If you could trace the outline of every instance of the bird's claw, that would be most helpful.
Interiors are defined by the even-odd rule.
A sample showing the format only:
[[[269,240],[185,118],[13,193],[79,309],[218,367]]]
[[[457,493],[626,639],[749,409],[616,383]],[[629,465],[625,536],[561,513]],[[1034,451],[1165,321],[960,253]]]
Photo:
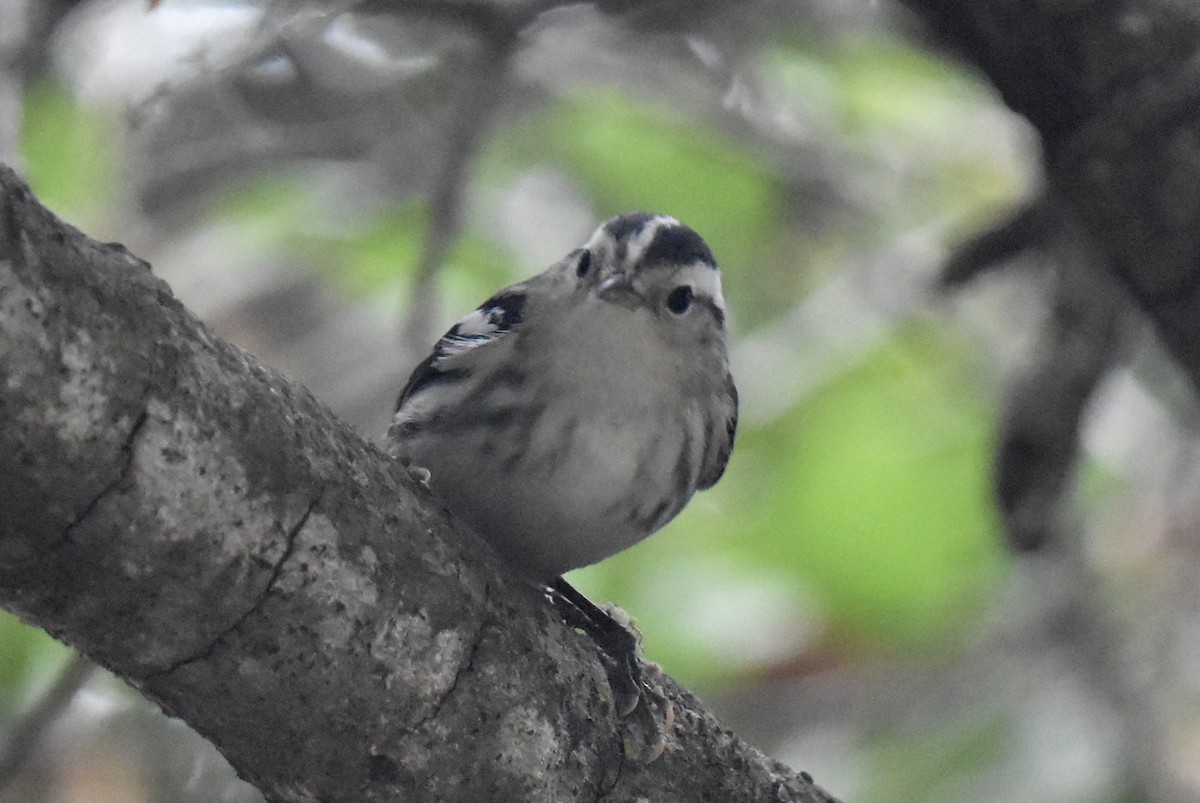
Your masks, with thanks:
[[[407,465],[406,468],[408,474],[411,479],[428,489],[431,477],[431,473],[429,469],[421,466],[413,465]]]
[[[623,725],[625,729],[624,752],[628,760],[646,764],[656,761],[664,752],[666,745],[666,736],[674,727],[675,715],[673,703],[642,676],[637,679],[638,696],[622,715]],[[661,674],[661,668],[656,664],[650,663],[645,665],[649,675],[656,677]]]
[[[628,614],[614,605],[600,609],[560,578],[552,587],[556,598],[568,604],[557,606],[567,622],[587,633],[599,649],[613,695],[615,708],[625,730],[624,751],[627,759],[648,764],[658,759],[665,750],[667,733],[673,728],[675,717],[673,703],[647,681],[661,677],[662,669],[657,663],[642,664],[638,656],[640,635]]]

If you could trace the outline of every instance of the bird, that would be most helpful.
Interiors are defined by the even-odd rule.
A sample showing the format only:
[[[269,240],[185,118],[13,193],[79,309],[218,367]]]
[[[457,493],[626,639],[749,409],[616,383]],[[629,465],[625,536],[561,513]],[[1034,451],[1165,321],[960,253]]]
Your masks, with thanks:
[[[728,361],[725,305],[717,262],[702,236],[672,216],[635,211],[604,220],[586,242],[537,275],[495,293],[449,329],[403,385],[385,441],[388,453],[415,472],[449,511],[472,527],[527,581],[553,591],[579,613],[572,622],[590,632],[626,675],[638,675],[635,637],[561,578],[565,572],[598,562],[643,540],[675,518],[696,492],[713,486],[723,475],[733,447],[738,419],[738,396]],[[641,678],[626,678],[618,684],[636,699]]]

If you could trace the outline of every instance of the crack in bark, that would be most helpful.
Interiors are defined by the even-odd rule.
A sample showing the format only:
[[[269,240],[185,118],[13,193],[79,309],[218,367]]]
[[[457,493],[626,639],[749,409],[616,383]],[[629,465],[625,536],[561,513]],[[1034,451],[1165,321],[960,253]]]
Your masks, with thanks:
[[[204,660],[210,657],[224,639],[244,624],[248,618],[258,611],[265,602],[280,577],[284,565],[294,553],[301,532],[321,500],[319,495],[309,502],[304,512],[295,525],[287,531],[285,547],[282,554],[272,567],[270,574],[261,592],[252,604],[231,623],[213,636],[208,644],[192,654],[181,658],[164,668],[147,672],[144,679],[148,680],[170,674],[186,665]]]
[[[148,409],[143,407],[122,444],[119,451],[123,456],[123,463],[116,477],[102,488],[83,509],[64,529],[59,546],[70,542],[73,533],[86,519],[90,517],[103,500],[127,480],[134,463],[134,442],[143,429],[149,417]]]
[[[620,744],[621,751],[618,757],[616,771],[612,783],[605,788],[601,784],[597,790],[596,803],[608,799],[619,785],[622,778],[627,761],[624,754],[624,745]]]
[[[482,603],[480,609],[482,613],[479,626],[476,630],[472,639],[470,647],[465,659],[460,666],[447,690],[436,701],[430,714],[423,717],[412,726],[413,729],[419,728],[438,718],[445,704],[457,689],[460,679],[474,670],[474,662],[491,619],[489,614],[491,590],[490,585],[485,580]]]

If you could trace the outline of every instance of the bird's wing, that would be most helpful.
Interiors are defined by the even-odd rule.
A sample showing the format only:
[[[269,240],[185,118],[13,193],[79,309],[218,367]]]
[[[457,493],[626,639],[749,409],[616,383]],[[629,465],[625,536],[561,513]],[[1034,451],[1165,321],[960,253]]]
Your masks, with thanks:
[[[734,442],[738,420],[738,393],[731,374],[727,379],[725,390],[723,422],[719,418],[708,444],[697,488],[702,490],[711,487],[721,478],[728,463]]]
[[[407,400],[421,390],[438,381],[453,378],[461,371],[464,356],[501,339],[519,327],[523,319],[523,310],[527,295],[519,287],[510,287],[497,293],[451,327],[435,345],[432,353],[415,368],[400,393],[396,407],[398,411]]]

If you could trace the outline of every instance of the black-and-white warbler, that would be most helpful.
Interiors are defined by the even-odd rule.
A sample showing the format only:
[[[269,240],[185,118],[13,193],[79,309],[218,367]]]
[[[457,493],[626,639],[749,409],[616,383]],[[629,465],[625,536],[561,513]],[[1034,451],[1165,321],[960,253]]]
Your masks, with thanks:
[[[467,522],[526,578],[574,594],[571,603],[597,610],[559,579],[563,572],[598,561],[644,539],[678,514],[696,491],[711,486],[721,477],[732,449],[737,419],[737,394],[728,366],[721,280],[712,252],[698,234],[669,216],[638,213],[614,217],[600,226],[586,244],[536,276],[498,292],[450,329],[413,373],[401,393],[387,439],[389,452],[413,468],[428,472],[428,485],[452,512]]]

